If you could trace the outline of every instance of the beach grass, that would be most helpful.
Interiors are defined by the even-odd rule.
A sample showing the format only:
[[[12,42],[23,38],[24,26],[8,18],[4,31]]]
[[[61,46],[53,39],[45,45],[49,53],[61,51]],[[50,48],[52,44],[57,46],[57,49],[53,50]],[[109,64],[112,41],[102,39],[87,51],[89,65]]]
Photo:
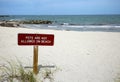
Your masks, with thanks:
[[[6,60],[5,63],[6,61],[6,65],[1,65],[0,68],[0,74],[1,72],[0,77],[0,81],[3,82],[5,81],[10,82],[17,82],[15,81],[20,82],[37,82],[34,74],[32,71],[33,70],[26,70],[22,65],[20,62],[21,61],[16,61],[18,62],[14,61],[10,60],[11,61]]]
[[[40,69],[39,74],[35,75],[37,74],[34,74],[32,69],[28,69],[24,68],[24,67],[20,61],[18,59],[17,61],[13,60],[7,60],[6,58],[4,63],[6,64],[0,65],[0,82],[43,82],[47,79],[50,81],[48,82],[53,82],[54,80],[54,73],[58,71],[60,69],[56,68],[54,69],[53,70],[49,68],[44,68]]]

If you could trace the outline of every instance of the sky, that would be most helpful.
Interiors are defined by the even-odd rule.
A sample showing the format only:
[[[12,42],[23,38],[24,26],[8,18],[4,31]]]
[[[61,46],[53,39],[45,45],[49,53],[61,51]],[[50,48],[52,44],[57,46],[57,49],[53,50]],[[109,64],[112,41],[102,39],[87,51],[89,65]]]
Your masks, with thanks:
[[[86,15],[97,14],[120,14],[120,0],[0,0],[0,15],[84,15],[88,14]]]

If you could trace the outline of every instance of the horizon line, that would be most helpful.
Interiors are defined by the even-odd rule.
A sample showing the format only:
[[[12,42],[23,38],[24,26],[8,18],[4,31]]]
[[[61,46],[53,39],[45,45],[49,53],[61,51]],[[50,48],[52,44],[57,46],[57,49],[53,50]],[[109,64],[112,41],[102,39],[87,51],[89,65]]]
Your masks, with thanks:
[[[7,16],[14,15],[52,15],[50,16],[55,15],[120,15],[120,14],[0,14],[0,16],[5,15],[9,15]]]

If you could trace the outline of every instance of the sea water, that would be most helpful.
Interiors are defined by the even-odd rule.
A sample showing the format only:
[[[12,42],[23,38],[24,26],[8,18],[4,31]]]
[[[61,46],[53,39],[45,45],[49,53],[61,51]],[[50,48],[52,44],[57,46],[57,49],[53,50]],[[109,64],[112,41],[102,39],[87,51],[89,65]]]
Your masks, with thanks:
[[[14,20],[18,21],[27,20],[46,20],[53,21],[53,24],[21,24],[21,26],[26,28],[41,29],[48,29],[63,30],[72,31],[70,30],[75,31],[111,31],[120,32],[120,15],[12,15],[8,17],[1,17],[0,20],[10,20],[8,21],[12,20],[10,21]]]

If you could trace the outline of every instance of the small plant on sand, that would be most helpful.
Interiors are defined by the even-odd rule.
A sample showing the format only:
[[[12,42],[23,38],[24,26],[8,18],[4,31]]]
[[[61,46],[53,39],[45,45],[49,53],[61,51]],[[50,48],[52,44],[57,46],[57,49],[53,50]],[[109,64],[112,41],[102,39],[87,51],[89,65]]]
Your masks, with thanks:
[[[42,78],[38,78],[43,82],[46,80],[50,80],[47,82],[54,82],[54,74],[59,70],[61,69],[58,69],[57,67],[52,69],[48,68],[45,68],[40,70],[39,77],[40,77]]]
[[[0,68],[0,82],[37,82],[35,76],[31,70],[25,70],[21,63],[20,62],[18,63],[10,61],[11,62],[7,61],[6,64],[7,65],[1,65]]]
[[[53,82],[54,80],[54,73],[58,71],[60,69],[56,68],[57,67],[50,69],[52,68],[41,68],[38,74],[39,75],[35,75],[32,70],[33,69],[29,70],[31,69],[25,69],[20,62],[21,61],[15,61],[9,60],[11,61],[5,61],[6,63],[2,65],[0,65],[0,82],[45,82],[45,80],[49,80],[49,82]]]
[[[119,73],[116,79],[114,79],[115,81],[113,82],[120,82],[120,78],[119,75],[120,77]]]

